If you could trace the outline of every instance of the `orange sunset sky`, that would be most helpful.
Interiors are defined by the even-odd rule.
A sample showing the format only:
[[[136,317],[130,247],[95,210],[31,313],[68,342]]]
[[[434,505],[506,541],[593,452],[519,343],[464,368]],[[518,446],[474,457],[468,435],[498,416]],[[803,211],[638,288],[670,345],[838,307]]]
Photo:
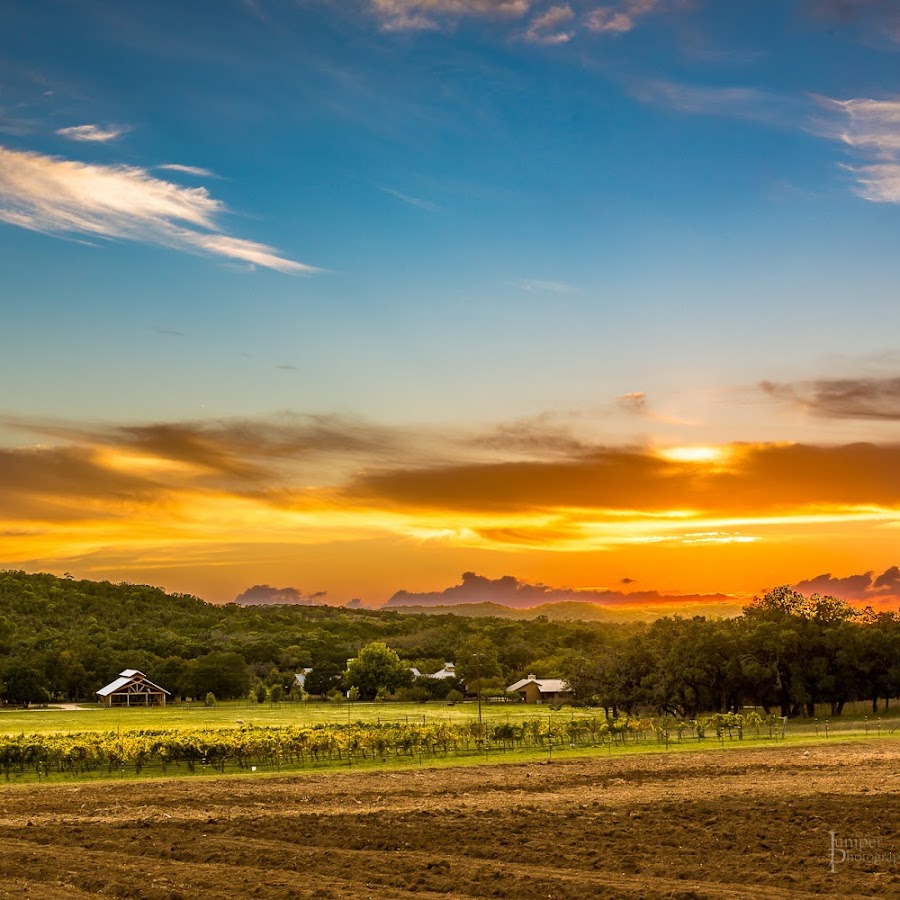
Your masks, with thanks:
[[[900,486],[900,447],[874,444],[744,443],[659,448],[592,445],[539,422],[482,434],[378,427],[360,422],[283,416],[268,420],[94,428],[19,422],[34,443],[2,452],[5,564],[70,572],[78,576],[157,583],[217,600],[231,600],[244,587],[261,582],[326,593],[331,602],[385,600],[397,589],[436,591],[455,583],[462,570],[578,589],[745,595],[833,570],[836,576],[886,571],[894,562]],[[873,578],[811,585],[881,605],[894,601],[894,583]]]
[[[892,610],[900,603],[900,253],[900,17],[891,3],[628,0],[233,0],[211,3],[5,0],[0,30],[0,567],[147,584],[227,603],[254,584],[289,587],[331,603],[383,604],[397,591],[439,594],[470,572],[484,577],[447,599],[503,599],[495,580],[510,575],[534,595],[633,604],[717,602],[732,612],[752,596],[782,583]]]

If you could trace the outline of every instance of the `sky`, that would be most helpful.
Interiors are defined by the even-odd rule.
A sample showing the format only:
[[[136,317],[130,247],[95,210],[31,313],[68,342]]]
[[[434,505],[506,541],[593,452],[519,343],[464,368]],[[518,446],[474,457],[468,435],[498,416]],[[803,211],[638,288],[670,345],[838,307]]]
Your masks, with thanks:
[[[892,0],[268,0],[5,1],[0,22],[0,567],[159,585],[221,603],[260,583],[340,602],[382,603],[399,590],[433,595],[462,584],[521,586],[700,602],[708,594],[743,600],[782,583],[892,609],[900,602],[900,303],[900,7]]]

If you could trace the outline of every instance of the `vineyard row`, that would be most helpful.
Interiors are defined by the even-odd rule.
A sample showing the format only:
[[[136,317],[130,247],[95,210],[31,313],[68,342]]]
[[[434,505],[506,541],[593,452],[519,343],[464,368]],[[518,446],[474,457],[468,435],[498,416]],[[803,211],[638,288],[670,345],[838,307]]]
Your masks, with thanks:
[[[240,770],[255,767],[279,768],[362,760],[436,757],[469,752],[543,748],[547,750],[656,741],[702,740],[709,736],[743,738],[748,728],[750,736],[778,736],[774,716],[719,714],[700,720],[629,718],[607,720],[600,718],[574,718],[567,722],[535,717],[515,723],[459,723],[405,724],[395,723],[200,729],[192,731],[153,730],[0,736],[0,766],[6,778],[17,776],[83,775],[89,773],[124,773],[126,768],[137,774],[152,766],[167,775],[172,765],[194,773],[199,765],[223,772],[228,765]]]

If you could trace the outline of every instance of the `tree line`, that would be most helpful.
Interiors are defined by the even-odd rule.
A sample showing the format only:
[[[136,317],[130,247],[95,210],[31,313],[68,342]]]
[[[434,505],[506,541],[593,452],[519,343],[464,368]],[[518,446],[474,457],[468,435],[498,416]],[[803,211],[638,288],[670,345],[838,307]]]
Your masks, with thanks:
[[[153,586],[59,578],[53,575],[0,571],[0,691],[8,703],[95,699],[95,691],[127,668],[138,668],[177,697],[291,696],[295,673],[307,669],[306,690],[315,696],[356,688],[362,698],[390,695],[422,700],[443,697],[451,690],[479,687],[486,693],[502,693],[506,685],[531,673],[568,680],[576,702],[605,707],[611,716],[647,712],[693,717],[704,711],[737,711],[749,705],[786,715],[811,713],[817,703],[828,703],[837,715],[848,701],[867,700],[874,705],[900,695],[900,616],[894,612],[877,614],[829,597],[805,597],[783,586],[750,603],[737,618],[663,617],[650,624],[548,620],[545,616],[524,620],[309,606],[262,606],[214,605],[184,594],[168,594]],[[455,661],[460,682],[412,681],[409,667],[432,673],[449,660]],[[373,660],[374,677],[349,663],[373,644],[384,645],[391,658]]]
[[[748,604],[740,616],[728,619],[666,617],[632,631],[616,629],[603,631],[601,646],[589,656],[572,656],[564,672],[578,700],[606,707],[613,715],[645,708],[694,719],[701,711],[735,712],[752,705],[784,716],[813,715],[816,704],[829,703],[832,715],[839,715],[848,701],[870,701],[874,712],[879,701],[900,696],[900,616],[893,612],[876,614],[870,609],[859,610],[842,600],[815,595],[808,597],[781,586]]]

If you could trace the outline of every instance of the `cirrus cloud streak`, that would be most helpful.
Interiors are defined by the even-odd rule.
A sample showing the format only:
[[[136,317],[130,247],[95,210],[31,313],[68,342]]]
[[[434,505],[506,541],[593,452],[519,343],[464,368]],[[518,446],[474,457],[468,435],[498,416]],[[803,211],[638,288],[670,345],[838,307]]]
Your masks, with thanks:
[[[427,30],[439,28],[440,17],[446,16],[457,18],[461,16],[474,15],[506,16],[517,17],[526,13],[531,5],[529,0],[371,0],[371,9],[381,19],[385,30]]]
[[[144,169],[136,166],[90,164],[27,151],[13,150],[0,146],[0,220],[19,227],[52,235],[120,239],[159,245],[182,251],[222,257],[294,274],[313,273],[317,268],[282,257],[273,247],[225,234],[219,221],[227,211],[224,203],[213,198],[204,187],[187,188],[154,176]]]
[[[517,35],[529,43],[543,45],[566,44],[581,30],[597,35],[622,35],[636,28],[640,20],[668,6],[667,0],[615,0],[599,4],[590,0],[575,0],[569,3],[549,3],[544,0],[370,0],[369,7],[385,31],[417,31],[436,30],[465,18],[476,18],[520,21],[527,18],[527,26]]]
[[[98,143],[104,143],[115,141],[129,129],[116,126],[103,127],[92,124],[85,124],[57,129],[56,134],[74,141]]]
[[[856,177],[858,195],[871,202],[886,203],[900,203],[900,100],[893,98],[856,98],[845,100],[818,98],[819,104],[832,119],[822,129],[826,135],[845,144],[856,156],[858,161],[844,167]]]

